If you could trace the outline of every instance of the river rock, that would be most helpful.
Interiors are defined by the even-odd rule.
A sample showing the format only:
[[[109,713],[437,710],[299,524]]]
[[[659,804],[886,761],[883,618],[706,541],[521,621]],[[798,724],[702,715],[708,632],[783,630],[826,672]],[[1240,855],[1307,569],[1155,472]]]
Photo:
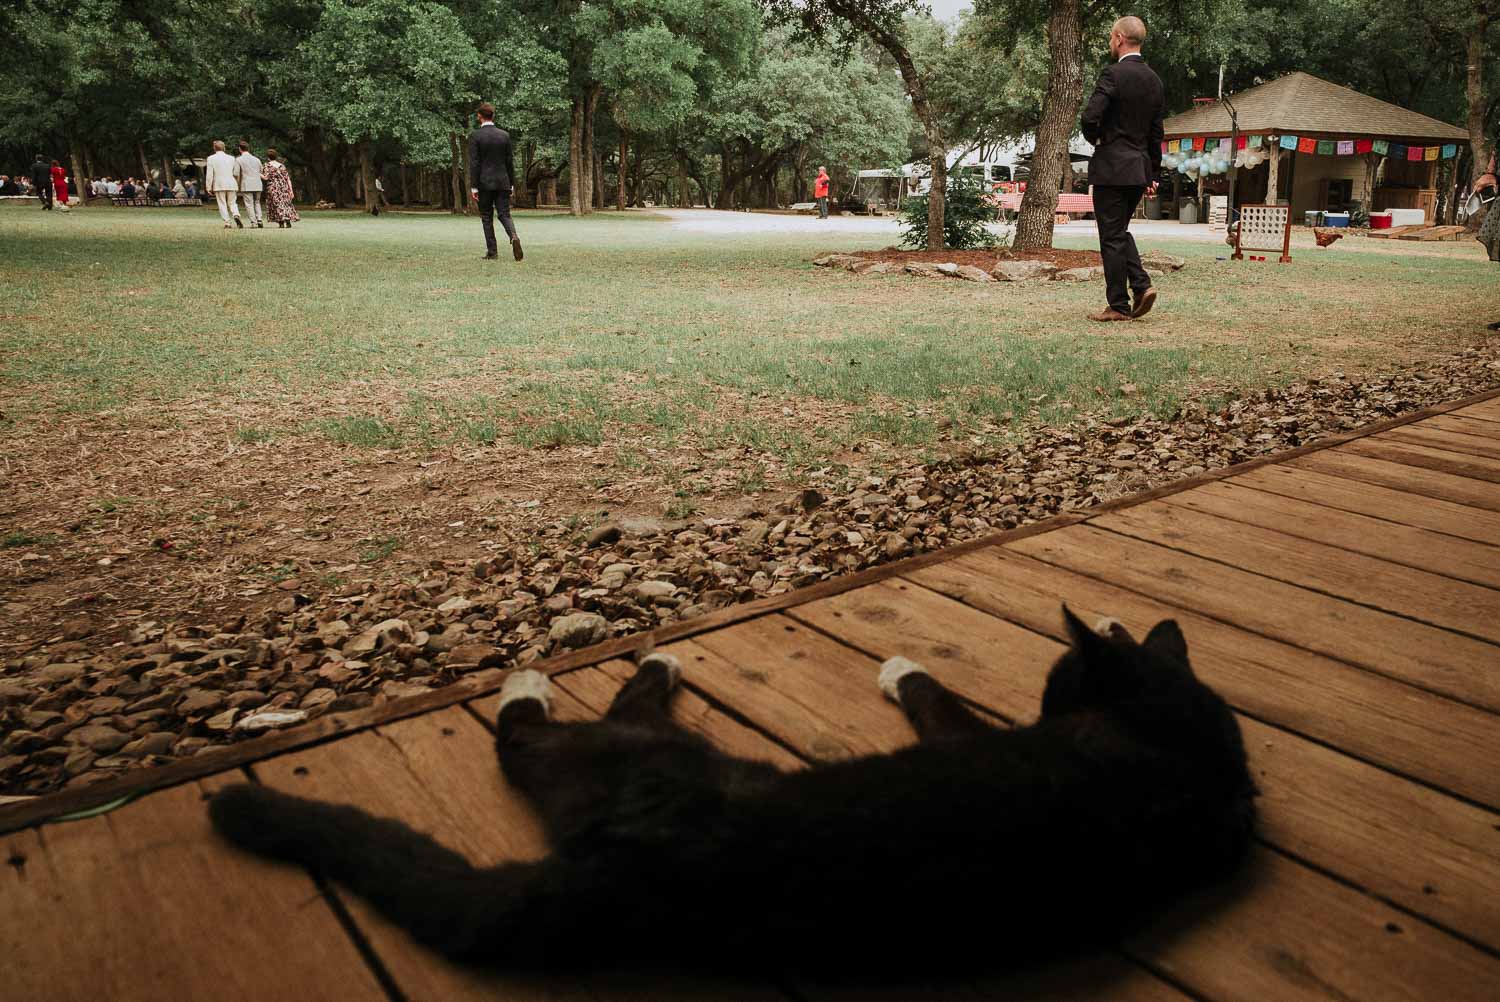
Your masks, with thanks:
[[[561,647],[576,648],[588,646],[603,641],[608,633],[608,623],[603,616],[592,613],[573,613],[554,620],[549,631],[549,639]]]
[[[1049,278],[1058,270],[1056,265],[1046,261],[1034,260],[1011,261],[1002,260],[997,262],[990,274],[996,280],[1008,282],[1016,282]]]

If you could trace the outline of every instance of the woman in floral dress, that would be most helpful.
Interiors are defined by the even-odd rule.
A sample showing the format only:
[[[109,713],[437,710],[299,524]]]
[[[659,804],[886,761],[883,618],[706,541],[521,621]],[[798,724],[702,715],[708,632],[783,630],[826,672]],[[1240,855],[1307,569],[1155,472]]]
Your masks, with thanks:
[[[278,153],[273,149],[267,151],[265,162],[262,169],[262,175],[265,191],[267,216],[281,228],[290,228],[292,223],[301,220],[293,203],[294,195],[289,172],[284,164],[280,162]]]

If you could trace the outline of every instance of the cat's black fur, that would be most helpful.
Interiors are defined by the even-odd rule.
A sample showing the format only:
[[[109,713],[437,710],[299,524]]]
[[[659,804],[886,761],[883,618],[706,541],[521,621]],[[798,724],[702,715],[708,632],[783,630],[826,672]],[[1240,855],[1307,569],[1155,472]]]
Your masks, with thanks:
[[[232,842],[260,854],[304,865],[346,885],[420,940],[456,959],[508,968],[565,969],[598,964],[907,973],[1012,965],[1097,944],[1142,922],[1188,888],[1225,875],[1242,858],[1252,835],[1255,793],[1236,721],[1222,699],[1194,678],[1177,624],[1163,621],[1139,645],[1119,628],[1096,634],[1064,610],[1073,644],[1051,670],[1037,722],[1013,729],[991,728],[926,673],[908,673],[894,686],[921,742],[903,750],[789,772],[727,756],[671,721],[666,710],[676,676],[669,658],[648,657],[598,723],[551,723],[539,698],[509,700],[499,714],[497,744],[506,779],[535,803],[554,849],[545,860],[474,869],[463,857],[400,823],[247,785],[226,789],[211,802],[212,822]]]

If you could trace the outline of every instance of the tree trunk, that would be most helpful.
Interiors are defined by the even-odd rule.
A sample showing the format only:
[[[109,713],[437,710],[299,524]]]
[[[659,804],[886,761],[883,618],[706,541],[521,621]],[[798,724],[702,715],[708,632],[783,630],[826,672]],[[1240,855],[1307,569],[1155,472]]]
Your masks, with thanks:
[[[628,136],[625,129],[621,127],[620,136],[618,175],[617,210],[623,212],[627,206],[628,144]]]
[[[465,201],[464,193],[462,189],[463,179],[460,174],[463,168],[463,154],[457,132],[450,130],[450,168],[448,174],[448,195],[452,199],[450,211],[457,214],[462,212]]]
[[[583,149],[583,128],[584,102],[581,97],[575,97],[572,102],[569,134],[570,148],[568,169],[569,177],[570,213],[576,217],[584,214],[586,205],[584,194],[586,168]]]
[[[1486,132],[1486,114],[1487,104],[1483,72],[1486,53],[1485,39],[1491,23],[1491,17],[1488,7],[1475,2],[1475,12],[1466,46],[1465,94],[1467,107],[1466,124],[1473,159],[1471,181],[1485,173],[1493,150]]]
[[[403,162],[400,166],[401,197],[403,208],[409,208],[411,204],[409,184],[409,169],[407,164]]]
[[[151,174],[143,144],[142,142],[137,142],[137,150],[141,171],[141,176],[143,181],[150,181]]]
[[[1050,65],[1032,161],[1032,170],[1019,213],[1014,242],[1014,247],[1028,249],[1051,248],[1053,239],[1054,215],[1061,176],[1061,161],[1067,156],[1071,132],[1078,115],[1082,96],[1082,30],[1080,0],[1053,0],[1047,31]]]
[[[582,177],[582,206],[584,214],[591,213],[595,207],[603,207],[598,201],[603,195],[597,190],[601,172],[595,147],[595,117],[602,89],[599,85],[593,84],[586,89],[584,97],[581,143],[582,147],[582,158],[580,162]]]
[[[73,184],[76,190],[70,194],[81,204],[86,205],[88,196],[90,192],[90,178],[83,168],[83,157],[79,145],[70,138],[67,143],[69,154]]]
[[[171,165],[170,158],[164,156],[162,159],[163,177],[163,183],[170,186],[174,183],[175,179],[174,173]]]
[[[593,198],[593,209],[600,210],[604,209],[604,188],[603,161],[602,156],[595,150],[593,156],[594,175],[592,188]]]
[[[377,193],[374,188],[372,166],[369,153],[369,141],[361,141],[358,146],[360,181],[363,190],[365,211],[378,215]]]
[[[1268,163],[1268,184],[1266,198],[1267,204],[1275,205],[1279,204],[1279,166],[1281,158],[1281,152],[1278,145],[1271,150]]]

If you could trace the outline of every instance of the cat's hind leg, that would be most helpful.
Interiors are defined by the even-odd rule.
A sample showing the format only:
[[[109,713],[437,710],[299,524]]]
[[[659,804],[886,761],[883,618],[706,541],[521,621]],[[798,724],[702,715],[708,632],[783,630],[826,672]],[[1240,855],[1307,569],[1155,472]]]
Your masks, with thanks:
[[[657,728],[675,728],[669,714],[669,705],[672,694],[680,682],[682,671],[680,660],[671,654],[656,652],[645,656],[640,662],[635,673],[617,693],[605,715],[605,720],[636,723]]]
[[[882,691],[901,706],[922,741],[964,737],[987,732],[991,727],[926,671],[924,667],[903,657],[892,657],[883,663],[878,678]]]

